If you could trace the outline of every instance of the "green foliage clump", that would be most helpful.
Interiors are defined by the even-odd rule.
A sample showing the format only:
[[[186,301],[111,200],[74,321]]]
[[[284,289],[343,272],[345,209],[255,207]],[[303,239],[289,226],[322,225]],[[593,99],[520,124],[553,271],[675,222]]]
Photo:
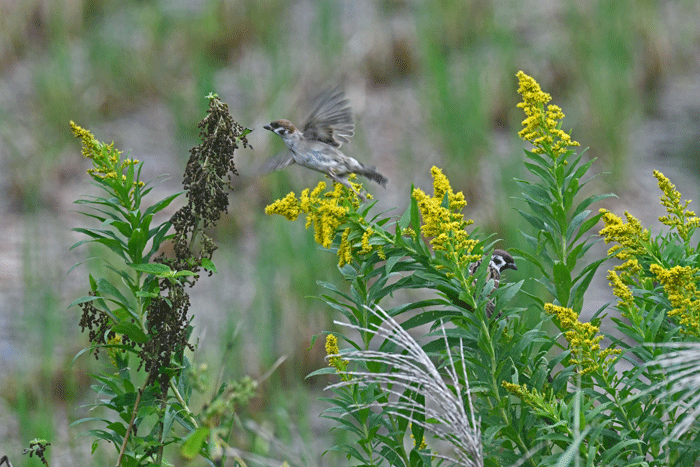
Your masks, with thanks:
[[[520,213],[532,229],[523,231],[523,247],[511,250],[519,260],[533,265],[540,274],[531,279],[542,284],[551,297],[545,300],[522,289],[523,281],[488,280],[487,261],[475,262],[491,255],[495,242],[477,230],[466,231],[471,222],[462,218],[463,195],[453,191],[443,171],[433,167],[433,196],[413,187],[408,209],[398,218],[370,214],[371,206],[359,206],[351,192],[337,185],[327,194],[320,185],[313,192],[317,200],[332,198],[339,209],[318,243],[339,255],[339,268],[348,287],[320,282],[329,292],[321,298],[346,318],[350,333],[329,335],[326,345],[330,366],[313,374],[337,374],[341,381],[330,386],[334,396],[325,399],[333,406],[324,413],[355,439],[334,447],[358,465],[522,465],[691,466],[700,453],[697,424],[688,423],[668,437],[687,406],[676,402],[679,392],[662,384],[666,373],[652,370],[655,357],[669,353],[665,347],[649,347],[650,343],[694,341],[697,337],[698,295],[697,249],[690,240],[699,223],[667,179],[657,173],[669,215],[660,220],[674,230],[653,238],[630,216],[627,225],[606,210],[593,214],[590,205],[614,195],[580,196],[593,163],[572,150],[578,145],[561,127],[562,112],[540,88],[534,79],[520,72],[518,76],[526,116],[520,136],[534,146],[525,152],[524,166],[532,178],[516,180],[522,191]],[[606,306],[596,312],[590,323],[581,320],[585,294],[597,269],[608,257],[597,258],[590,252],[595,240],[590,232],[601,219],[607,224],[601,233],[606,240],[620,243],[609,254],[628,260],[610,275],[623,317],[611,317],[614,324],[631,339],[604,344],[600,326]],[[324,202],[300,207],[292,194],[268,208],[268,213],[320,216]],[[396,303],[401,291],[422,290],[422,299]],[[435,438],[453,444],[454,454],[443,453]],[[620,364],[625,359],[633,363],[631,370]],[[340,337],[348,348],[338,348]],[[380,308],[392,298],[390,308]]]
[[[89,209],[83,215],[100,222],[99,227],[73,229],[89,238],[74,244],[94,243],[107,248],[117,259],[101,259],[117,280],[89,275],[90,292],[73,303],[82,309],[81,328],[89,331],[90,347],[84,350],[97,354],[105,349],[110,363],[102,373],[93,376],[100,396],[95,405],[106,410],[105,418],[85,418],[75,423],[96,423],[103,426],[87,432],[94,437],[93,453],[99,441],[111,443],[118,453],[116,466],[162,465],[166,445],[181,444],[180,454],[191,459],[200,455],[213,462],[224,462],[226,441],[233,425],[235,410],[254,394],[256,382],[249,379],[222,384],[201,413],[194,413],[189,405],[193,392],[201,387],[201,378],[186,355],[196,349],[189,341],[192,332],[189,296],[185,288],[195,286],[203,268],[211,273],[217,271],[212,260],[216,245],[201,229],[214,225],[227,208],[231,174],[236,174],[233,157],[240,144],[247,147],[246,130],[231,119],[227,106],[214,95],[210,95],[208,115],[199,125],[203,142],[193,149],[184,176],[185,191],[188,201],[171,219],[154,226],[154,218],[182,193],[173,194],[148,206],[146,201],[152,187],[140,179],[143,163],[133,159],[123,159],[114,145],[100,142],[88,131],[71,122],[74,135],[82,141],[84,155],[93,161],[93,168],[87,171],[104,195],[81,199],[77,203]],[[173,258],[159,252],[169,241],[172,245]]]

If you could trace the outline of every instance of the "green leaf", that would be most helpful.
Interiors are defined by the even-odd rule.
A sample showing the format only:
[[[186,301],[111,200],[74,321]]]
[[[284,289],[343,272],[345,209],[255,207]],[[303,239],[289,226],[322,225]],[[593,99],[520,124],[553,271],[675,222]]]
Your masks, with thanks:
[[[124,295],[114,286],[110,282],[103,278],[99,278],[96,282],[98,292],[111,296],[115,298],[117,302],[125,308],[129,308],[128,301]]]
[[[553,202],[550,206],[552,210],[553,216],[555,222],[551,223],[552,227],[556,229],[555,231],[559,235],[563,234],[567,224],[566,213],[563,209],[563,207],[558,204]]]
[[[570,273],[565,264],[559,261],[555,261],[553,269],[553,279],[556,290],[556,296],[562,306],[568,306],[569,300],[569,296],[571,289],[571,278]]]
[[[515,179],[516,183],[521,188],[523,196],[525,195],[534,202],[535,202],[544,206],[549,205],[550,202],[553,201],[551,196],[549,192],[540,186],[532,184],[526,181],[522,180]]]
[[[409,206],[398,221],[398,227],[399,227],[396,232],[396,234],[400,236],[402,230],[406,229],[411,221],[411,207]]]
[[[521,210],[517,209],[518,212],[537,230],[544,230],[544,225],[543,221],[539,218],[532,215]]]
[[[100,300],[100,297],[88,295],[89,296],[84,296],[77,299],[72,302],[68,307],[69,308],[70,308],[76,305],[97,300]]]
[[[546,186],[557,186],[554,177],[548,172],[542,168],[534,164],[524,163],[528,171],[529,171],[542,180]]]
[[[442,320],[443,321],[448,320],[453,317],[458,317],[463,315],[458,311],[451,311],[443,309],[436,310],[431,310],[420,313],[410,318],[401,324],[405,330],[412,329],[425,324],[435,324]],[[415,308],[419,307],[410,307]]]
[[[136,264],[130,263],[129,266],[138,271],[148,274],[152,274],[159,277],[163,277],[172,276],[175,272],[168,266],[164,264],[158,263],[150,263]]]
[[[420,212],[418,207],[417,200],[411,195],[410,202],[410,211],[411,213],[410,218],[411,222],[411,226],[413,230],[418,238],[421,234],[420,225]],[[422,242],[415,242],[419,245]]]
[[[532,160],[538,164],[543,167],[548,168],[550,167],[550,162],[541,155],[533,152],[532,151],[524,150],[526,157]]]
[[[181,447],[180,451],[183,457],[192,460],[197,457],[204,444],[209,437],[210,431],[208,427],[202,426],[189,435]]]
[[[102,225],[102,229],[103,228],[109,225],[114,227],[126,238],[131,237],[133,230],[131,224],[123,221],[105,220]]]
[[[112,327],[112,331],[116,333],[123,334],[127,336],[133,341],[139,343],[143,343],[148,341],[148,337],[136,324],[129,322],[122,322]]]
[[[217,270],[215,265],[214,262],[207,258],[202,258],[202,267],[206,270],[211,271],[217,274]]]
[[[317,376],[322,375],[337,375],[338,370],[336,368],[332,367],[323,367],[308,374],[305,378],[306,379]]]
[[[170,231],[171,224],[168,222],[162,224],[156,228],[150,230],[147,236],[149,240],[152,238],[152,244],[151,248],[148,253],[144,257],[144,261],[150,261],[151,256],[155,253],[158,252],[164,240],[171,237],[166,234]]]
[[[143,251],[145,248],[147,240],[146,237],[146,232],[141,227],[134,229],[132,234],[128,241],[128,247],[129,255],[133,261],[138,263],[142,262],[143,258]]]
[[[579,228],[590,213],[590,211],[586,210],[580,213],[576,216],[570,221],[565,235],[568,243],[571,239],[571,237],[575,231]]]
[[[571,242],[577,241],[581,236],[587,232],[596,225],[602,216],[602,213],[599,213],[582,223],[580,227],[578,232]],[[583,212],[588,212],[587,210]]]
[[[565,171],[566,167],[564,164],[560,164],[555,168],[555,172],[556,178],[557,184],[556,182],[557,187],[562,187],[564,183]]]
[[[497,289],[497,297],[499,298],[499,302],[506,303],[510,301],[520,290],[525,281],[523,280],[520,281],[515,283],[505,284]]]
[[[578,167],[572,177],[573,179],[578,180],[589,170],[593,163],[596,159],[594,158],[589,161]],[[572,165],[572,169],[574,167],[580,158]]]
[[[608,198],[613,197],[617,198],[616,194],[600,194],[602,195],[597,195],[589,197],[582,201],[577,207],[573,215],[576,216],[585,209],[592,204],[597,202]]]
[[[144,216],[152,215],[164,209],[169,206],[171,202],[184,193],[185,191],[180,192],[176,193],[167,197],[151,206],[144,211]]]
[[[591,282],[599,266],[609,258],[605,257],[595,261],[584,268],[582,272],[574,279],[574,285],[571,289],[571,293],[573,294],[573,299],[571,304],[569,305],[575,312],[580,313],[583,307],[583,297]]]

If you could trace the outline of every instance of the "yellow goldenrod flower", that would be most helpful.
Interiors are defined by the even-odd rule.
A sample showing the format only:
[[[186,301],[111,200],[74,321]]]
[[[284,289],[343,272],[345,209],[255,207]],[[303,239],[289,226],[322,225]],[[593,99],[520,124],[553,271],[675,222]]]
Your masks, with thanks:
[[[510,383],[506,381],[502,381],[502,386],[507,390],[514,395],[520,398],[524,402],[529,405],[538,405],[539,400],[541,396],[536,389],[528,390],[526,384],[519,385],[519,384]]]
[[[548,303],[544,307],[545,312],[554,315],[558,318],[565,337],[569,343],[569,347],[571,352],[570,362],[578,366],[581,375],[597,371],[602,365],[606,365],[604,371],[607,372],[607,367],[612,363],[607,357],[621,353],[621,349],[607,349],[601,351],[599,343],[604,337],[595,335],[599,332],[599,328],[589,323],[582,323],[578,320],[578,316],[572,309]]]
[[[626,211],[624,212],[628,222],[626,225],[619,217],[604,209],[600,209],[605,226],[599,233],[604,239],[605,243],[618,242],[608,252],[609,255],[613,255],[620,259],[626,260],[638,255],[643,254],[646,250],[644,244],[649,242],[650,234],[648,230],[643,228],[639,220]]]
[[[460,268],[471,262],[478,260],[481,256],[471,254],[478,242],[469,238],[465,228],[474,222],[470,220],[465,220],[461,212],[466,203],[462,192],[454,193],[447,179],[439,168],[434,167],[430,170],[433,177],[433,186],[434,196],[430,196],[418,188],[414,189],[412,196],[416,200],[421,213],[423,222],[421,230],[425,237],[431,238],[430,243],[435,251],[443,251],[452,256]],[[442,206],[446,195],[448,208]]]
[[[607,277],[609,281],[609,285],[613,288],[613,294],[619,298],[618,305],[625,315],[624,309],[628,308],[636,308],[633,295],[630,289],[625,285],[620,276],[619,276],[613,271],[608,271]]]
[[[117,361],[117,356],[122,350],[112,347],[108,347],[107,353],[112,364],[115,368],[118,368]],[[122,343],[122,336],[119,334],[115,334],[114,336],[108,339],[107,344],[110,345],[118,345]]]
[[[366,254],[372,251],[372,247],[369,242],[369,240],[374,231],[371,227],[370,227],[365,230],[365,231],[361,239],[361,243],[362,247],[359,253],[364,254]]]
[[[326,353],[329,358],[329,366],[334,367],[340,373],[345,371],[349,362],[344,360],[339,356],[340,351],[338,345],[336,336],[332,334],[328,334],[326,340],[325,347]]]
[[[294,192],[290,192],[284,199],[277,200],[265,208],[265,213],[269,215],[275,214],[279,214],[292,221],[297,219],[297,218],[302,211],[301,205]]]
[[[529,389],[525,383],[521,385],[502,381],[502,386],[508,391],[519,398],[527,405],[533,409],[534,413],[549,420],[552,425],[557,425],[562,426],[566,424],[560,424],[560,413],[562,413],[563,406],[568,403],[537,391],[535,388]]]
[[[692,230],[700,225],[700,218],[697,217],[694,212],[687,209],[688,205],[692,201],[688,200],[681,204],[681,193],[677,191],[675,185],[671,183],[669,179],[663,175],[660,171],[654,170],[654,177],[657,178],[659,187],[663,193],[660,199],[662,204],[666,209],[669,215],[658,218],[662,223],[676,229],[680,237],[687,242],[692,234]]]
[[[311,191],[307,189],[303,190],[299,198],[292,192],[281,200],[277,200],[265,208],[266,215],[279,214],[290,220],[295,220],[302,213],[307,214],[306,227],[314,226],[314,240],[326,248],[331,246],[338,227],[346,220],[349,208],[342,205],[344,200],[352,201],[353,194],[340,184],[335,184],[333,191],[323,193],[326,187],[326,183],[322,181]]]
[[[90,131],[83,128],[71,121],[70,122],[71,130],[76,138],[81,139],[83,156],[93,161],[93,168],[88,170],[89,175],[101,178],[117,178],[117,171],[127,166],[125,165],[119,166],[119,162],[121,151],[115,150],[113,141],[110,145],[103,144],[95,138]]]
[[[423,436],[421,443],[418,447],[419,450],[426,449],[427,449],[428,446],[427,445],[425,436]],[[417,444],[414,436],[411,432],[410,437],[413,441],[413,445],[416,446],[417,446]],[[412,424],[409,424],[409,428],[412,428]]]
[[[689,266],[676,266],[670,269],[666,269],[657,264],[652,264],[649,269],[663,286],[669,300],[674,308],[666,314],[668,317],[676,320],[684,328],[683,332],[700,338],[700,296],[698,296],[697,285],[699,279],[698,272],[698,268],[693,268]]]
[[[519,81],[518,93],[522,95],[523,101],[516,106],[522,108],[527,117],[522,123],[523,129],[518,133],[522,139],[532,143],[534,147],[533,152],[540,154],[546,153],[546,147],[551,148],[551,153],[555,158],[567,152],[569,147],[579,146],[579,143],[571,139],[570,135],[559,128],[564,115],[560,107],[553,105],[548,106],[546,112],[544,107],[551,99],[551,95],[542,91],[539,85],[534,79],[520,70],[516,75]]]
[[[101,148],[101,143],[93,136],[91,132],[77,125],[74,121],[70,121],[71,130],[76,138],[81,139],[83,147],[82,152],[84,157],[92,159],[96,157],[101,157],[102,153]]]
[[[341,239],[337,254],[339,258],[339,263],[337,264],[341,267],[348,264],[352,261],[352,246],[348,240],[349,235],[351,231],[351,228],[346,228],[343,233]]]
[[[340,183],[335,183],[332,190],[326,191],[326,182],[322,181],[312,190],[307,188],[302,191],[299,198],[292,192],[282,199],[274,202],[265,208],[265,214],[279,214],[290,220],[295,220],[302,213],[306,214],[306,228],[313,226],[314,230],[314,240],[325,248],[331,247],[340,226],[348,221],[351,207],[355,209],[359,208],[359,200],[353,192]],[[352,227],[345,228],[342,233],[337,253],[341,267],[351,262],[353,258],[353,240],[358,237],[352,235],[353,228],[360,228],[364,230],[360,241],[361,247],[358,253],[367,254],[376,251],[380,258],[386,259],[381,245],[371,245],[370,240],[375,234],[375,230],[371,227],[363,227],[368,223],[362,218],[353,217]],[[349,181],[358,192],[362,190],[362,186],[352,181],[356,178],[354,174],[349,177]]]
[[[126,176],[122,172],[130,166],[135,166],[141,162],[136,159],[126,159],[120,162],[120,156],[122,152],[114,148],[114,142],[108,145],[102,143],[95,138],[91,132],[79,126],[72,121],[70,123],[71,129],[75,137],[81,139],[83,156],[91,160],[93,164],[93,168],[88,169],[87,173],[93,177],[110,180],[116,180],[121,173],[121,181],[126,183]],[[139,180],[138,186],[142,187],[145,184]]]
[[[614,270],[621,271],[624,276],[629,278],[640,275],[639,274],[644,271],[638,259],[632,258],[621,264],[614,267]]]

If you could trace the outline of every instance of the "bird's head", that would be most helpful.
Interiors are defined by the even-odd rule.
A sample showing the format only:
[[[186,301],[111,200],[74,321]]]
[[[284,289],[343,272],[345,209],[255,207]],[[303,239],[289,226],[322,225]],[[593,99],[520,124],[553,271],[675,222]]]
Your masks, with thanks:
[[[509,253],[501,249],[497,249],[493,251],[492,257],[490,262],[490,266],[497,270],[500,274],[506,269],[518,270],[517,269],[515,262],[513,258]]]
[[[292,137],[298,136],[302,133],[293,125],[291,121],[283,119],[280,119],[263,126],[264,129],[271,131],[275,133],[280,136],[284,141]]]

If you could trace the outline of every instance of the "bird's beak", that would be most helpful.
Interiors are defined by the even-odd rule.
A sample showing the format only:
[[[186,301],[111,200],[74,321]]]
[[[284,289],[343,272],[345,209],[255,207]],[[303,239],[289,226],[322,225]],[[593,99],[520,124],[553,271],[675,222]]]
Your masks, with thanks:
[[[272,127],[268,124],[266,125],[264,125],[263,128],[270,131],[273,131]]]

